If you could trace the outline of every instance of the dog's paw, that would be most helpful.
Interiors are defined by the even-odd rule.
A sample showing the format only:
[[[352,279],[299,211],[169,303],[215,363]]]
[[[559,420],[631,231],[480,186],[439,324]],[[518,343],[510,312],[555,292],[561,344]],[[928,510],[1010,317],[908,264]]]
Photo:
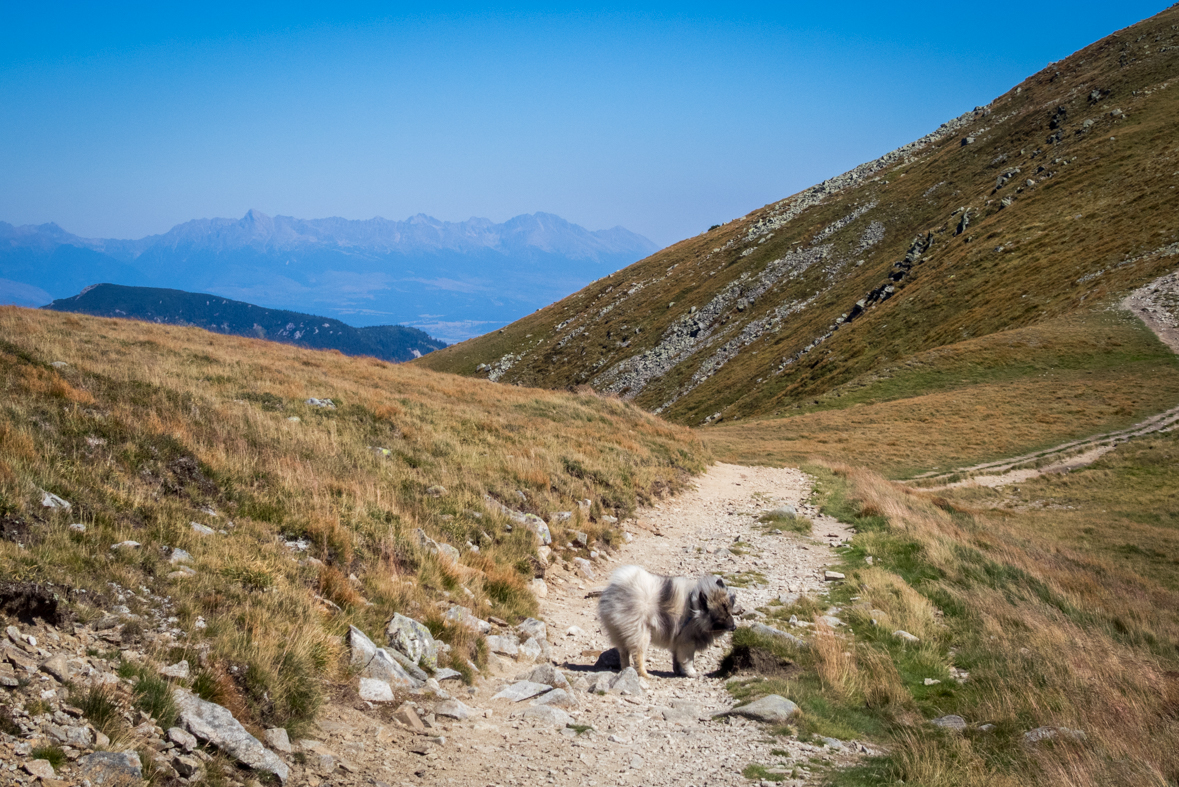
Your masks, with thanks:
[[[698,677],[698,673],[694,668],[688,667],[683,670],[683,676],[690,678],[694,678]]]

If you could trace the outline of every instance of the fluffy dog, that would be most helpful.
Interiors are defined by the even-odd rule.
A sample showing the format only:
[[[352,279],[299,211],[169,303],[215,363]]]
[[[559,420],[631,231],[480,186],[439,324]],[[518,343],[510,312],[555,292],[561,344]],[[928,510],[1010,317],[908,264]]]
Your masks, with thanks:
[[[618,650],[622,669],[627,669],[633,656],[635,670],[640,676],[647,677],[645,661],[647,649],[650,644],[669,650],[673,656],[673,667],[677,675],[696,676],[693,661],[696,653],[708,647],[719,635],[736,629],[735,614],[740,614],[734,593],[728,590],[720,577],[705,574],[698,579],[655,575],[638,566],[630,565],[617,568],[599,601],[598,614],[612,642]]]

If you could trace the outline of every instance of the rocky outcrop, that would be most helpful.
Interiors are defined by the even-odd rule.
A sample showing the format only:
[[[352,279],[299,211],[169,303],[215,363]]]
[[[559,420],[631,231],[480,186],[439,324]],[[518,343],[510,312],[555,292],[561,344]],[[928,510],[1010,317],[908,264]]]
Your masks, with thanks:
[[[229,755],[245,766],[273,774],[283,781],[289,777],[290,771],[287,765],[245,729],[226,708],[198,697],[186,689],[173,688],[173,698],[179,710],[179,724],[199,739],[212,745]]]

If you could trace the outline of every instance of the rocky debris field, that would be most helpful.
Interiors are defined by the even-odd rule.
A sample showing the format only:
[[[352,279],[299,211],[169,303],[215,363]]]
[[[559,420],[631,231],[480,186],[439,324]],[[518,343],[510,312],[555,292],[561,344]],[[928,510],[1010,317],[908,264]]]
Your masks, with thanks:
[[[188,661],[169,664],[161,657],[185,635],[168,627],[167,599],[155,599],[155,612],[134,616],[127,607],[82,621],[12,620],[0,649],[4,707],[0,712],[0,783],[33,785],[196,784],[214,780],[239,787],[261,782],[303,785],[505,785],[544,784],[750,785],[742,771],[753,762],[791,783],[804,784],[817,763],[839,764],[868,750],[862,744],[833,740],[818,744],[771,736],[766,725],[787,722],[797,709],[789,699],[771,695],[739,709],[715,671],[727,648],[728,636],[697,657],[700,678],[673,677],[669,653],[656,649],[648,655],[649,679],[618,669],[617,659],[596,618],[596,597],[616,566],[634,563],[665,574],[719,574],[736,590],[745,624],[764,627],[758,607],[820,592],[830,580],[831,547],[851,538],[850,530],[809,506],[810,480],[798,470],[717,465],[699,480],[695,490],[641,512],[623,524],[624,544],[551,544],[545,578],[536,585],[543,617],[511,625],[493,618],[484,622],[457,605],[448,616],[485,634],[490,661],[468,687],[457,671],[437,667],[438,644],[421,623],[397,614],[389,622],[380,645],[355,627],[347,635],[356,684],[323,709],[313,731],[292,740],[285,729],[246,730],[227,709],[194,695]],[[791,512],[814,522],[811,537],[785,532],[757,520],[766,511]],[[167,714],[144,700],[155,684],[171,699]],[[109,699],[109,709],[95,708],[94,692]],[[100,711],[116,720],[91,718]]]

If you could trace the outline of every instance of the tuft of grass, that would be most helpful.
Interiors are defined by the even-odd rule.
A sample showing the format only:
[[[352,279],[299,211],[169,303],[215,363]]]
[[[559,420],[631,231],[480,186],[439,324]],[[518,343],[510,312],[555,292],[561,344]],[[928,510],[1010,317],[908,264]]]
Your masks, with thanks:
[[[812,534],[813,524],[809,518],[799,516],[795,513],[784,509],[775,509],[760,516],[757,521],[764,526],[766,530],[779,529],[785,531],[808,535]]]
[[[567,725],[567,728],[575,731],[579,736],[587,732],[594,730],[592,726],[584,724],[576,724],[572,723]]]
[[[746,779],[779,782],[785,781],[788,777],[786,774],[772,773],[764,766],[756,763],[751,763],[743,769],[742,774]]]
[[[40,759],[47,760],[55,770],[60,769],[67,761],[66,755],[63,749],[55,745],[38,746],[33,749],[30,755],[31,759]]]
[[[82,692],[71,690],[70,697],[71,702],[81,710],[83,714],[95,728],[109,736],[113,734],[119,725],[121,717],[118,706],[110,689],[103,685],[95,685]]]

